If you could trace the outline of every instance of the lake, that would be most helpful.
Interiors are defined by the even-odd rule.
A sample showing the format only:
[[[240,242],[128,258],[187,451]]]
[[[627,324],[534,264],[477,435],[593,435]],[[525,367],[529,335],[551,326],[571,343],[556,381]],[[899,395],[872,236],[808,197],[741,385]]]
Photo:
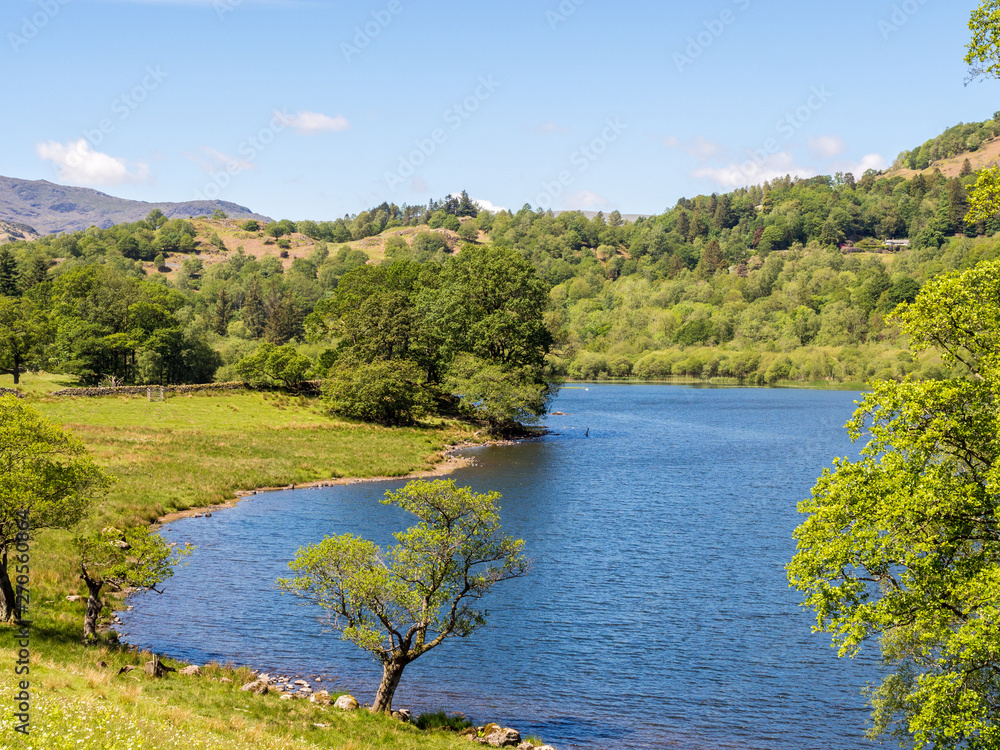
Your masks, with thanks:
[[[590,385],[562,389],[546,422],[551,436],[518,445],[469,450],[476,463],[451,477],[480,491],[500,491],[504,529],[524,539],[534,566],[529,576],[499,585],[488,601],[490,625],[470,638],[449,641],[408,666],[393,705],[418,712],[442,709],[517,728],[524,735],[538,735],[561,750],[607,748],[830,750],[876,747],[863,738],[868,713],[860,688],[879,674],[874,651],[854,661],[836,658],[826,635],[810,633],[814,618],[787,584],[784,567],[794,552],[793,530],[801,520],[795,508],[834,457],[858,455],[843,429],[859,397],[856,392],[626,385]],[[208,517],[173,522],[163,533],[168,540],[198,545],[189,565],[179,569],[163,593],[133,597],[134,611],[122,613],[124,641],[196,663],[218,660],[290,675],[323,675],[332,685],[370,703],[381,675],[380,666],[334,633],[323,633],[314,610],[273,587],[300,546],[345,532],[388,543],[392,532],[411,526],[412,516],[378,503],[385,491],[404,483],[383,482],[264,494]]]

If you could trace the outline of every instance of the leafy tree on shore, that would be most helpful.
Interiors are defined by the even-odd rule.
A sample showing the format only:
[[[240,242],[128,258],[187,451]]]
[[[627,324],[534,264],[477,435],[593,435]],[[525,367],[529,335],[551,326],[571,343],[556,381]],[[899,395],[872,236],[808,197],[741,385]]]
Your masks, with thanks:
[[[915,351],[934,346],[948,363],[967,372],[969,376],[930,382],[876,382],[848,426],[853,440],[868,438],[859,461],[838,460],[833,470],[825,472],[800,510],[810,515],[795,533],[799,548],[789,568],[789,579],[816,612],[818,627],[831,634],[842,655],[855,655],[865,641],[878,639],[889,674],[872,693],[874,732],[913,738],[918,748],[990,748],[1000,746],[1000,590],[1000,463],[998,457],[1000,366],[1000,261],[991,261],[962,273],[935,278],[897,318]]]
[[[40,416],[36,411],[14,396],[0,395],[0,480],[0,618],[3,622],[20,616],[16,595],[7,569],[12,560],[11,552],[15,543],[33,540],[38,531],[49,528],[68,529],[82,519],[91,499],[108,486],[110,479],[90,458],[82,442]]]
[[[74,541],[80,556],[81,577],[89,589],[84,622],[84,641],[91,641],[96,637],[98,620],[104,605],[101,598],[102,591],[122,592],[151,591],[161,592],[156,587],[173,576],[173,568],[183,556],[194,550],[191,545],[174,550],[161,537],[146,526],[121,530],[111,526],[89,537],[79,537]]]
[[[383,504],[393,504],[417,516],[420,522],[406,531],[394,534],[397,544],[386,549],[347,533],[301,549],[289,566],[297,577],[279,580],[279,588],[324,608],[333,627],[341,632],[344,639],[373,654],[383,667],[383,676],[371,709],[375,713],[391,713],[394,695],[406,666],[451,637],[467,637],[486,624],[486,611],[474,605],[498,583],[527,574],[529,564],[523,554],[523,542],[502,533],[499,516],[499,493],[477,494],[469,488],[458,488],[453,481],[440,480],[432,482],[413,481],[397,492],[387,492]]]

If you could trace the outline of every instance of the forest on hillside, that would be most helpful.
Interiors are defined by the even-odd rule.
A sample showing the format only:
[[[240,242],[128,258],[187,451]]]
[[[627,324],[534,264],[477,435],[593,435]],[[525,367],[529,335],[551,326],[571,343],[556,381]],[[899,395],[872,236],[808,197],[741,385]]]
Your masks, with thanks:
[[[404,345],[365,354],[367,360],[409,358],[411,340],[442,335],[431,298],[447,286],[462,255],[483,247],[523,259],[544,288],[545,378],[731,379],[756,385],[795,381],[861,382],[870,378],[943,377],[948,371],[932,354],[914,361],[885,317],[899,304],[910,302],[929,278],[997,255],[999,223],[967,225],[968,190],[977,173],[949,179],[936,170],[908,178],[870,171],[858,178],[849,173],[795,180],[787,177],[733,192],[682,199],[661,215],[625,222],[619,214],[555,213],[526,205],[518,211],[483,212],[465,193],[421,206],[384,205],[333,221],[240,222],[234,236],[263,243],[275,252],[251,254],[219,238],[233,222],[223,215],[201,220],[167,219],[156,210],[144,221],[14,243],[0,248],[0,367],[8,371],[38,368],[75,375],[81,382],[176,383],[238,379],[240,362],[267,345],[293,347],[319,378],[351,347],[344,290],[370,287],[374,267],[392,267],[375,286],[395,307],[380,312],[405,322]],[[883,240],[909,238],[910,247],[890,253]]]

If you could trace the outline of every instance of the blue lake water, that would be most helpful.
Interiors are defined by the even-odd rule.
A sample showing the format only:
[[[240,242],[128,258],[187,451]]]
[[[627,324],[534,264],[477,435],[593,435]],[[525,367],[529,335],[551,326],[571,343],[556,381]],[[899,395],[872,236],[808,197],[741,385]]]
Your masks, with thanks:
[[[833,391],[592,385],[562,390],[546,423],[553,435],[525,444],[470,450],[477,463],[452,476],[479,491],[500,490],[504,529],[524,539],[534,567],[529,577],[501,584],[489,600],[490,626],[467,639],[448,642],[408,667],[393,705],[418,712],[444,709],[518,728],[564,750],[602,748],[825,750],[875,747],[863,737],[868,712],[859,689],[879,676],[874,652],[854,661],[836,658],[826,635],[811,634],[813,618],[787,584],[784,567],[794,552],[793,530],[801,520],[795,508],[834,457],[858,455],[843,429],[859,394]],[[400,481],[270,493],[205,518],[176,521],[163,533],[168,539],[198,545],[190,563],[165,585],[166,594],[135,597],[133,612],[123,613],[125,641],[201,664],[211,660],[245,664],[288,675],[320,675],[365,702],[372,700],[381,672],[377,664],[335,633],[324,633],[314,610],[273,587],[300,546],[346,532],[385,543],[412,518],[378,500]]]

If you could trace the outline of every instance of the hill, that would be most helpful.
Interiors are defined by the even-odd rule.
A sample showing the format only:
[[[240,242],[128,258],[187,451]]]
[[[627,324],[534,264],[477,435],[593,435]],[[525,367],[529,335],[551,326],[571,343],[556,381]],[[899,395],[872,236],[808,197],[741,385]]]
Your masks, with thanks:
[[[118,198],[92,189],[59,185],[44,180],[34,181],[0,176],[0,221],[28,225],[41,235],[83,230],[91,226],[107,228],[116,224],[135,222],[145,218],[151,210],[158,209],[169,218],[186,218],[205,215],[210,216],[218,209],[232,218],[270,220],[266,217],[254,213],[249,209],[231,202],[203,200],[177,203],[169,202],[152,203]]]
[[[17,223],[17,224],[0,221],[0,245],[18,241],[32,241],[37,239],[41,236],[34,228],[24,224]]]

